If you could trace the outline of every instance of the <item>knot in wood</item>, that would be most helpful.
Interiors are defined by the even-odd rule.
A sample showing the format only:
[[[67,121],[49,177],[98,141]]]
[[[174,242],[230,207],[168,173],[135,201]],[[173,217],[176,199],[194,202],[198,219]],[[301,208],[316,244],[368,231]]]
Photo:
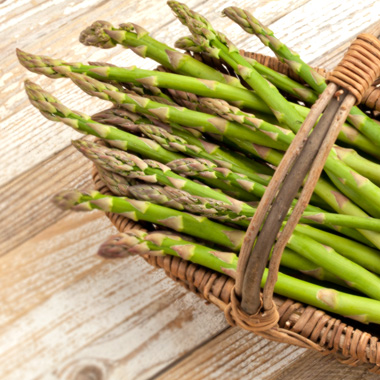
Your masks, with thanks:
[[[365,92],[380,75],[380,42],[374,35],[364,33],[359,35],[355,41],[351,45],[344,57],[337,67],[328,75],[327,81],[332,82],[351,92],[356,98],[356,104],[360,103]]]

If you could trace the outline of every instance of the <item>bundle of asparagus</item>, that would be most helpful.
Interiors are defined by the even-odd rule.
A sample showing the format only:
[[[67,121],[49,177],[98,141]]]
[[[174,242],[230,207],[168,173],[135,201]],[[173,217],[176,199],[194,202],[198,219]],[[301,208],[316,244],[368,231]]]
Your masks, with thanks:
[[[25,87],[31,103],[48,119],[62,122],[82,133],[96,136],[98,141],[78,140],[71,143],[95,164],[101,178],[114,195],[74,190],[63,191],[54,198],[56,205],[64,209],[87,211],[95,209],[120,214],[135,221],[151,222],[153,226],[163,226],[167,230],[152,232],[135,230],[113,237],[100,248],[99,254],[106,257],[123,257],[131,254],[174,255],[235,278],[239,251],[245,235],[245,231],[276,168],[310,110],[293,99],[298,99],[311,107],[326,86],[325,79],[289,49],[248,12],[235,7],[226,8],[223,13],[241,26],[246,32],[254,34],[302,79],[301,83],[244,56],[226,36],[215,30],[205,18],[181,3],[169,1],[169,5],[181,22],[188,27],[192,35],[178,40],[176,46],[189,51],[185,54],[152,38],[144,28],[133,23],[122,24],[117,28],[105,21],[97,21],[81,33],[80,40],[83,44],[108,49],[120,44],[144,58],[151,58],[161,65],[157,71],[142,70],[136,67],[122,68],[103,63],[71,63],[63,60],[17,51],[20,63],[29,70],[53,78],[68,78],[88,94],[113,103],[113,107],[91,116],[69,109],[51,94],[32,82],[26,80]],[[380,126],[359,108],[354,107],[339,136],[337,144],[330,153],[310,203],[293,233],[282,256],[281,269],[275,289],[277,293],[365,323],[380,323],[380,161]],[[204,63],[210,61],[210,57],[221,71]],[[191,51],[203,56],[204,62],[193,57]],[[266,272],[261,284],[266,282]]]

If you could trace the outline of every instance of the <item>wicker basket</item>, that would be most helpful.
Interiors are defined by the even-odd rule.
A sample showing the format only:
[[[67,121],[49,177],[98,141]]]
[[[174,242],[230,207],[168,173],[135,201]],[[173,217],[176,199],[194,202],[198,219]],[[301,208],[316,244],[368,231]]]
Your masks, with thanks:
[[[279,316],[278,326],[268,330],[264,323],[262,329],[253,329],[256,333],[266,338],[317,350],[325,355],[332,354],[340,361],[349,365],[366,365],[371,372],[380,373],[380,335],[376,328],[357,323],[350,319],[336,318],[319,309],[279,296],[274,296],[273,300]],[[169,277],[194,293],[219,307],[224,313],[229,324],[233,326],[237,325],[248,330],[252,330],[251,326],[242,321],[237,313],[241,312],[238,299],[234,295],[233,289],[235,282],[232,278],[174,256],[147,256],[143,258],[150,264],[158,268],[162,268]],[[139,224],[118,214],[107,213],[108,218],[121,233],[131,229],[153,229],[152,224]],[[275,59],[254,54],[254,58],[280,72],[287,73],[288,68]],[[96,189],[105,194],[112,194],[100,178],[94,167],[93,178]],[[225,71],[225,67],[218,67],[216,61],[208,60],[208,64]],[[372,97],[366,97],[373,103],[373,94]],[[243,53],[251,57],[252,53]],[[321,68],[320,73],[326,73]]]

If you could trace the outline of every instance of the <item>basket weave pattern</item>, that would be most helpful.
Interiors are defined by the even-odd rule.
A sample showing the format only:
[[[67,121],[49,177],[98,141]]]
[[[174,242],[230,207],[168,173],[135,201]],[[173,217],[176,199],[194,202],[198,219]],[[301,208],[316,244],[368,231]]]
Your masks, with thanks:
[[[156,257],[147,255],[145,259],[148,263],[156,267],[164,269],[168,276],[188,289],[217,306],[224,312],[226,319],[230,325],[237,326],[256,333],[269,339],[314,349],[325,354],[335,354],[341,362],[351,365],[366,364],[372,372],[380,373],[380,344],[377,337],[362,331],[342,321],[331,316],[320,310],[283,297],[273,296],[273,306],[267,307],[264,312],[251,315],[246,314],[241,307],[240,300],[236,295],[235,281],[231,278],[177,257],[167,256]],[[351,70],[351,55],[347,54],[342,62],[349,62],[338,66],[328,78],[341,86],[343,82],[347,82],[345,87],[360,101],[367,88],[366,83],[372,83],[380,73],[380,57],[377,57],[380,46],[374,47],[366,41],[362,43],[369,45],[362,48],[359,37],[353,44],[353,48],[366,50],[373,49],[375,58],[372,65],[371,75],[362,70],[358,80],[353,80],[351,76],[357,77],[356,73]],[[134,222],[121,215],[110,213],[106,214],[121,233],[131,229],[144,229],[143,225]],[[93,176],[96,188],[99,192],[112,194],[101,180],[95,168]],[[267,58],[266,63],[273,68],[283,72],[286,68],[276,60]],[[187,103],[186,97],[173,91],[174,99],[180,98],[180,103]],[[368,37],[371,42],[374,37],[366,35],[361,35],[361,39]],[[152,230],[153,226],[148,224],[147,228]],[[380,44],[376,39],[375,43]]]

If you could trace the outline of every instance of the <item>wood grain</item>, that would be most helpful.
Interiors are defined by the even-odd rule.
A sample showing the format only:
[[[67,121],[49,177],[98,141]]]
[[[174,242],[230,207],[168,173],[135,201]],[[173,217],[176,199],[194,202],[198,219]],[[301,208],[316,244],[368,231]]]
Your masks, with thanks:
[[[339,363],[332,357],[324,356],[312,351],[307,351],[294,361],[287,367],[279,371],[273,376],[263,378],[263,380],[302,380],[306,379],[311,380],[329,379],[338,380],[379,380],[379,375],[368,373],[368,371],[362,367],[352,367]]]
[[[0,231],[0,253],[4,255],[18,245],[29,239],[67,214],[53,205],[51,201],[54,194],[65,188],[77,188],[88,189],[92,187],[91,172],[92,164],[73,147],[69,146],[54,156],[44,161],[29,171],[0,187],[0,192],[3,196],[0,206],[0,219],[6,221]]]
[[[93,212],[68,215],[24,244],[0,258],[1,277],[0,370],[2,380],[29,379],[39,376],[55,377],[59,379],[79,379],[79,372],[87,380],[94,371],[106,371],[100,379],[146,379],[226,327],[223,314],[213,305],[208,306],[196,296],[180,287],[164,275],[137,257],[120,260],[105,260],[95,255],[97,248],[102,241],[115,230],[101,212]]]
[[[228,328],[228,329],[206,344],[194,351],[178,364],[166,370],[157,380],[174,380],[179,379],[184,380],[221,379],[219,380],[239,379],[244,380],[253,379],[257,380],[267,378],[274,374],[281,368],[289,365],[301,355],[305,350],[297,347],[266,340],[246,331],[236,328]]]
[[[77,132],[46,120],[28,104],[22,88],[23,79],[31,78],[56,95],[69,106],[91,114],[106,106],[100,101],[84,95],[67,81],[42,78],[27,72],[17,62],[14,53],[16,47],[35,53],[60,57],[73,61],[108,61],[123,66],[135,64],[145,68],[155,68],[155,62],[142,59],[120,47],[108,51],[84,47],[77,42],[79,32],[95,19],[107,19],[115,23],[134,21],[149,29],[153,36],[170,44],[188,31],[171,15],[164,1],[138,0],[119,2],[92,0],[79,1],[49,0],[17,0],[0,3],[1,58],[0,73],[0,140],[3,153],[0,157],[0,191],[2,195],[0,206],[0,355],[0,379],[154,379],[191,379],[288,379],[323,378],[334,379],[374,378],[361,370],[344,367],[332,360],[310,353],[300,356],[305,350],[271,342],[237,329],[228,328],[222,313],[181,288],[138,258],[116,261],[105,261],[95,256],[98,245],[114,230],[100,213],[68,214],[54,208],[50,201],[52,195],[63,188],[90,186],[90,164],[70,147],[70,139],[80,137]],[[343,53],[343,49],[353,37],[368,27],[374,27],[379,18],[379,3],[371,0],[323,3],[315,0],[242,0],[229,3],[250,9],[282,39],[314,64],[335,65]],[[225,33],[242,49],[263,51],[257,40],[219,14],[226,2],[191,0],[186,4],[206,15],[214,25]]]

